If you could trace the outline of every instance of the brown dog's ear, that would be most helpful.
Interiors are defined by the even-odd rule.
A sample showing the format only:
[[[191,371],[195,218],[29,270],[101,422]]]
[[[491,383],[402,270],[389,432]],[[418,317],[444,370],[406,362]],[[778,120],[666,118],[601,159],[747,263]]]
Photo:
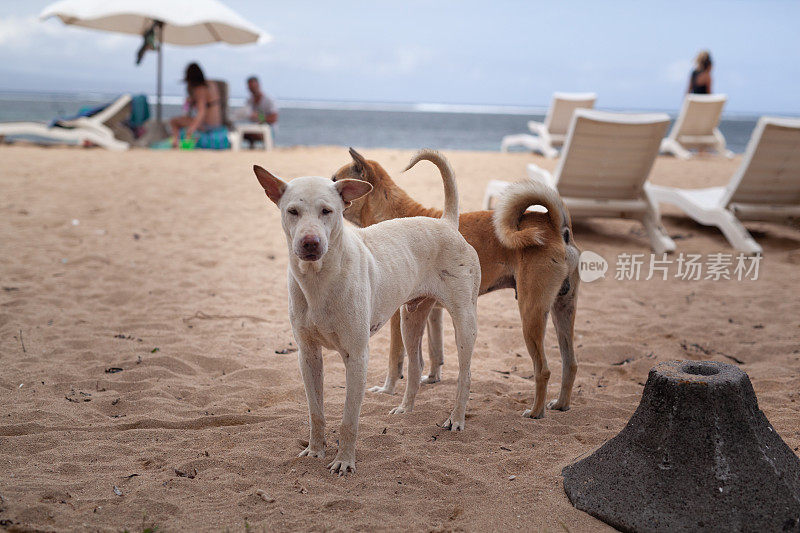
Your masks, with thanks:
[[[354,163],[354,168],[356,172],[366,178],[368,167],[366,159],[354,149],[350,146],[349,151]]]
[[[259,182],[264,189],[267,196],[268,196],[277,206],[287,186],[287,184],[273,175],[265,169],[257,165],[254,165],[253,169]]]
[[[345,179],[334,182],[334,186],[340,194],[346,208],[350,206],[352,201],[361,197],[369,193],[373,188],[371,184],[365,181],[354,179]]]

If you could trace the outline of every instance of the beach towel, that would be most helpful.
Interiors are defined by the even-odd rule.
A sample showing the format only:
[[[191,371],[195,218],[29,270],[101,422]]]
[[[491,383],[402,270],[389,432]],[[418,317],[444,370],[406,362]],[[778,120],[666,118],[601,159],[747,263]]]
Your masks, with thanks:
[[[143,94],[132,96],[131,105],[131,114],[127,124],[133,129],[139,128],[144,125],[150,117],[150,112],[149,105],[147,101],[147,97]]]
[[[217,150],[230,149],[230,144],[228,138],[228,129],[222,125],[208,130],[195,132],[195,136],[197,140],[196,148]],[[183,138],[185,132],[181,131],[181,137]]]
[[[185,128],[180,130],[180,136],[179,147],[184,150],[205,149],[223,150],[231,148],[228,138],[228,129],[223,126],[207,130],[195,132],[190,140],[186,138]],[[166,139],[150,144],[150,148],[155,149],[172,149],[172,139]]]

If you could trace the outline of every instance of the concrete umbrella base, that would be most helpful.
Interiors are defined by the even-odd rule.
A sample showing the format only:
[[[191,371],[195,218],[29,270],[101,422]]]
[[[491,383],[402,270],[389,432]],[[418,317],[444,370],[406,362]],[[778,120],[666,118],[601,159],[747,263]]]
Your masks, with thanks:
[[[574,506],[623,531],[800,531],[800,460],[783,441],[760,410],[749,377],[736,366],[718,362],[673,361],[657,364],[650,372],[639,407],[623,430],[591,455],[564,468],[562,472],[565,492]]]

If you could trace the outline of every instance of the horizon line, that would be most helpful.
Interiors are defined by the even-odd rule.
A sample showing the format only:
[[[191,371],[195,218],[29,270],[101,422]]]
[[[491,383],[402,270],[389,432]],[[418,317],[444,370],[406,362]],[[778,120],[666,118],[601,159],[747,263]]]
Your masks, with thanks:
[[[373,101],[323,99],[317,98],[285,98],[273,97],[279,106],[288,109],[304,109],[401,112],[521,115],[545,115],[549,105],[494,104],[425,102]],[[4,89],[0,88],[0,100],[27,96],[27,101],[40,101],[44,96],[53,99],[60,97],[68,101],[81,100],[101,100],[114,98],[123,92],[85,91],[44,91]],[[761,116],[776,115],[795,117],[800,115],[795,113],[782,113],[731,110],[723,113],[723,117],[729,120],[757,118]],[[632,108],[597,106],[596,109],[620,112],[644,113],[651,112],[664,112],[671,116],[677,116],[679,109],[647,108]],[[182,105],[186,99],[184,95],[162,95],[162,105]],[[229,101],[236,107],[243,106],[246,100],[244,96],[229,96]],[[150,106],[157,103],[156,95],[143,92],[135,94],[146,94]]]

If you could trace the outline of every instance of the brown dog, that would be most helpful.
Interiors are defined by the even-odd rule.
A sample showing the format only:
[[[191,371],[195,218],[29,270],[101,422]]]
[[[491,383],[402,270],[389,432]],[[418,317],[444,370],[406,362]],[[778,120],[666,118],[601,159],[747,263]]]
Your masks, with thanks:
[[[544,415],[547,384],[550,374],[545,356],[543,343],[548,311],[552,309],[561,354],[563,371],[559,398],[547,404],[550,409],[568,410],[577,367],[573,346],[574,323],[579,280],[578,263],[580,252],[574,243],[569,216],[557,192],[551,188],[528,180],[508,188],[501,198],[495,211],[482,211],[460,214],[459,231],[478,253],[482,273],[480,295],[503,288],[514,288],[517,296],[526,345],[534,364],[536,388],[533,406],[523,412],[526,417],[539,418]],[[376,161],[369,161],[351,148],[353,162],[340,168],[333,176],[334,181],[353,178],[367,181],[374,187],[372,192],[354,201],[345,212],[345,217],[358,226],[364,227],[390,219],[418,216],[441,217],[441,210],[422,207],[396,185],[383,168]],[[371,391],[392,394],[397,380],[401,378],[404,348],[402,343],[399,312],[391,320],[390,362],[386,381],[382,387],[372,387]],[[431,311],[428,323],[430,370],[423,382],[432,383],[440,380],[442,360],[442,312],[439,307]],[[431,159],[443,175],[451,171],[446,161],[442,158],[438,160]],[[547,213],[525,211],[532,205],[541,205],[547,208]]]

